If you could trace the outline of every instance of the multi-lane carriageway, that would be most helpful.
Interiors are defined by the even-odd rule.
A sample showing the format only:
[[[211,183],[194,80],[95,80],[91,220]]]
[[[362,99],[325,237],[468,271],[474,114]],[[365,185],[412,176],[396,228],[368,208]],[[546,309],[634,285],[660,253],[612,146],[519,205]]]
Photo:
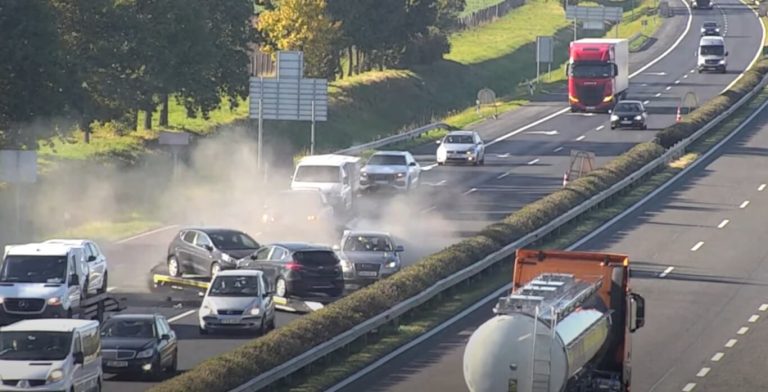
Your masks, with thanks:
[[[419,202],[417,210],[425,215],[440,214],[460,232],[475,230],[558,188],[569,163],[569,150],[574,149],[593,151],[599,165],[622,153],[636,143],[650,140],[658,129],[673,123],[675,106],[681,97],[691,90],[702,101],[715,96],[734,81],[754,60],[762,43],[762,28],[754,12],[736,0],[723,0],[711,11],[692,11],[681,2],[672,1],[675,16],[666,20],[656,37],[657,41],[646,51],[632,55],[630,67],[633,74],[628,98],[646,101],[651,115],[648,131],[609,130],[606,115],[572,114],[564,110],[565,95],[553,95],[475,127],[487,143],[488,158],[484,167],[434,167],[432,163],[435,145],[417,147],[412,152],[423,159],[422,165],[432,169],[424,172],[424,185],[419,192],[428,197],[415,197]],[[178,227],[172,226],[105,246],[111,264],[112,292],[127,297],[129,307],[126,312],[160,312],[169,317],[180,338],[179,368],[186,371],[209,357],[228,351],[242,344],[251,337],[201,336],[197,333],[196,308],[180,302],[167,302],[149,292],[147,283],[151,277],[137,278],[139,271],[149,271],[165,256],[166,247]],[[728,74],[699,74],[694,71],[700,24],[713,18],[728,29],[724,32],[730,54]],[[464,382],[450,377],[460,377],[459,367],[448,366],[431,350],[429,355],[400,365],[400,372],[423,371],[430,375],[429,389],[457,390]],[[448,235],[426,221],[426,226],[420,228],[418,243],[405,242],[407,262],[413,262],[467,233]],[[105,386],[110,391],[145,390],[150,383],[109,378]],[[282,325],[299,316],[280,312],[277,325]],[[252,233],[261,243],[276,239],[265,233]],[[643,261],[644,256],[637,256],[637,247],[620,250],[632,255],[635,260]],[[423,361],[436,361],[434,372],[420,367]],[[376,220],[361,219],[359,225],[376,228]],[[488,312],[477,315],[475,322],[487,318]],[[401,380],[403,376],[393,376],[390,380]],[[453,349],[459,350],[460,338]],[[411,216],[415,225],[420,220]]]

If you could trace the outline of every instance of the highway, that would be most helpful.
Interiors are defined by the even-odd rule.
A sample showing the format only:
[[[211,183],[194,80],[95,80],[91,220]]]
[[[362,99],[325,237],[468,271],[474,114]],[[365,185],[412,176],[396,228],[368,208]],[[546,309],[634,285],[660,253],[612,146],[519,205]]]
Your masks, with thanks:
[[[768,315],[768,299],[765,295],[768,282],[768,250],[762,242],[768,233],[764,218],[768,211],[768,176],[754,168],[768,166],[768,111],[764,111],[746,130],[731,141],[719,152],[646,204],[577,249],[628,254],[633,268],[632,288],[646,298],[646,326],[633,336],[633,391],[763,391],[767,379],[763,367],[765,355],[764,341],[759,338],[766,335],[765,319]],[[456,392],[467,391],[462,374],[462,356],[466,342],[474,329],[491,317],[496,298],[436,335],[340,390],[394,391],[435,390]]]
[[[411,197],[413,204],[405,211],[381,211],[376,215],[355,220],[351,226],[379,229],[391,227],[394,233],[405,240],[407,262],[413,262],[543,196],[558,188],[568,167],[570,149],[594,151],[597,166],[622,153],[636,143],[652,139],[656,130],[672,123],[677,99],[692,90],[701,102],[717,94],[733,81],[754,59],[761,43],[759,23],[753,13],[735,0],[721,2],[719,10],[694,12],[689,26],[688,9],[674,1],[676,16],[667,20],[657,36],[658,41],[647,50],[631,56],[631,70],[636,73],[652,60],[660,59],[633,77],[628,98],[647,100],[651,115],[647,131],[609,130],[607,116],[561,113],[566,101],[564,94],[553,94],[520,109],[474,127],[487,143],[488,158],[484,167],[441,167],[433,165],[435,145],[420,146],[412,150],[428,170],[424,172],[424,186]],[[104,247],[110,260],[112,293],[129,296],[127,312],[157,311],[170,317],[181,338],[179,367],[183,371],[210,357],[242,344],[251,337],[245,336],[228,337],[198,336],[197,331],[195,306],[150,295],[148,272],[163,260],[170,238],[179,229],[175,226]],[[694,71],[700,24],[713,18],[725,26],[727,21],[726,41],[730,52],[728,74],[698,74]],[[108,390],[123,391],[144,390],[150,384],[109,378],[105,386]],[[298,316],[281,312],[278,327]],[[276,241],[267,234],[253,233],[260,242]],[[138,296],[144,299],[138,307],[130,299]],[[678,40],[686,29],[688,34]],[[675,43],[675,50],[667,51]]]

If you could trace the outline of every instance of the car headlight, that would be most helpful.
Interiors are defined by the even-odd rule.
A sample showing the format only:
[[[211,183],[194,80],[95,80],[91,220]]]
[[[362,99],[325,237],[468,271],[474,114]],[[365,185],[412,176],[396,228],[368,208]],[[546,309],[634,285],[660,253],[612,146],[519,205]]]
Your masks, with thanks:
[[[385,263],[385,268],[389,269],[393,269],[397,267],[398,264],[396,260],[391,260],[393,261],[389,261],[386,265]]]
[[[404,172],[400,172],[396,174],[397,178],[400,178],[405,177],[406,173]]]
[[[236,260],[233,258],[229,255],[225,253],[222,253],[221,258],[222,261],[227,262],[233,262]]]
[[[366,172],[362,172],[360,173],[361,177],[367,177],[368,175],[368,173]]]
[[[257,316],[260,314],[260,309],[258,306],[254,306],[256,307],[251,308],[249,312],[250,315]]]
[[[200,310],[200,312],[203,316],[208,315],[215,314],[214,309],[207,304],[203,304]]]
[[[2,297],[0,297],[0,304],[3,304],[4,302],[4,298]]]
[[[51,306],[56,306],[61,305],[61,301],[60,297],[52,297],[47,300],[47,304]],[[1,301],[0,301],[1,304],[3,302]]]
[[[346,260],[342,260],[341,259],[340,264],[342,268],[342,271],[346,272],[351,271],[352,267],[350,262]]]
[[[48,375],[47,379],[47,383],[54,383],[60,381],[64,378],[64,373],[62,369],[56,369],[52,371]]]
[[[317,216],[315,215],[309,215],[307,218],[308,221],[313,221],[317,220]]]
[[[136,358],[139,359],[148,358],[154,355],[155,350],[154,347],[152,347],[139,352],[136,356]]]
[[[614,97],[611,95],[604,97],[603,102],[606,103],[612,101]]]
[[[641,115],[637,115],[633,118],[638,121],[642,120],[642,116]]]
[[[475,151],[471,150],[467,150],[466,153],[466,155],[474,155],[475,153]]]
[[[618,121],[619,119],[620,118],[616,115],[612,114],[610,117],[610,120],[613,121]]]

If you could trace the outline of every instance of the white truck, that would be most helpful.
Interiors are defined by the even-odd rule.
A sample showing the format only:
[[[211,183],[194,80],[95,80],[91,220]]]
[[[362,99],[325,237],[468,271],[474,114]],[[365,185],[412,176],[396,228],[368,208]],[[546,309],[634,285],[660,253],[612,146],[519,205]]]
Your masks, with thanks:
[[[721,73],[726,73],[728,52],[726,48],[724,38],[720,36],[702,36],[700,40],[699,46],[696,53],[697,55],[697,67],[698,73],[702,73],[704,71],[717,71]]]
[[[290,186],[291,190],[300,190],[313,189],[320,190],[337,213],[349,212],[353,209],[354,199],[359,190],[359,182],[362,163],[359,157],[334,154],[306,156],[297,163]]]

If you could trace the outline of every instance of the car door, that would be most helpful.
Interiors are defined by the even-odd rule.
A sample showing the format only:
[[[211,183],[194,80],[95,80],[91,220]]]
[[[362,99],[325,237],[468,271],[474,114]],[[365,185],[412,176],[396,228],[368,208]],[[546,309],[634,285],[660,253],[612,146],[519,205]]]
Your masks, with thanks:
[[[82,373],[78,377],[79,390],[84,391],[89,391],[97,388],[102,363],[101,358],[101,347],[100,332],[98,327],[94,327],[83,331],[80,335],[84,360],[82,367],[80,369]]]
[[[420,172],[421,170],[419,165],[416,161],[414,157],[410,153],[406,153],[406,160],[408,167],[409,172],[410,170],[411,182],[413,183],[418,182],[420,178]]]
[[[195,246],[193,247],[192,256],[193,267],[201,273],[209,273],[211,264],[214,260],[212,254],[213,244],[209,237],[204,233],[198,231],[195,240]]]
[[[105,269],[105,261],[104,256],[99,253],[91,242],[85,242],[86,255],[86,259],[89,269],[89,281],[90,285],[89,290],[99,290],[103,285],[103,281]]]
[[[262,271],[269,279],[269,261],[270,261],[269,257],[272,250],[273,246],[268,245],[262,247],[257,250],[254,254],[256,258],[252,259],[248,258],[245,266],[249,269],[253,269]]]
[[[341,178],[341,199],[344,203],[343,208],[349,208],[351,204],[352,200],[352,187],[351,183],[352,179],[352,176],[349,170],[345,170],[344,166],[340,166],[339,171]]]
[[[72,388],[76,391],[85,391],[84,384],[86,379],[87,369],[86,370],[85,359],[83,364],[74,364],[72,370]],[[82,353],[85,358],[85,353],[80,332],[75,331],[73,335],[73,339],[72,354]]]
[[[67,274],[68,298],[69,298],[70,308],[75,312],[80,306],[81,298],[85,298],[83,289],[81,285],[84,284],[83,279],[80,273],[78,273],[78,262],[76,252],[69,252],[68,256],[69,260]],[[73,285],[72,278],[73,275],[77,275],[79,280],[78,285]]]
[[[172,363],[173,357],[173,350],[175,342],[175,338],[171,334],[170,328],[168,328],[161,317],[155,317],[155,326],[158,338],[158,351],[160,355],[161,366],[168,366]],[[169,339],[162,339],[163,335],[168,335]]]
[[[474,132],[474,136],[475,142],[477,146],[478,155],[478,159],[484,159],[485,155],[485,147],[483,142],[479,134],[475,133]]]
[[[174,250],[179,262],[181,266],[189,268],[193,266],[193,251],[195,247],[195,243],[197,232],[193,230],[188,230],[180,233],[179,238],[175,240],[176,246]]]
[[[260,277],[260,286],[259,292],[262,297],[265,311],[265,319],[269,321],[274,318],[275,306],[273,297],[270,293],[269,295],[270,287],[264,275]]]
[[[269,281],[276,281],[277,277],[283,274],[283,268],[285,261],[290,254],[287,249],[283,248],[279,246],[273,246],[272,250],[269,256],[269,261],[266,266],[267,272],[266,270],[267,277]]]

